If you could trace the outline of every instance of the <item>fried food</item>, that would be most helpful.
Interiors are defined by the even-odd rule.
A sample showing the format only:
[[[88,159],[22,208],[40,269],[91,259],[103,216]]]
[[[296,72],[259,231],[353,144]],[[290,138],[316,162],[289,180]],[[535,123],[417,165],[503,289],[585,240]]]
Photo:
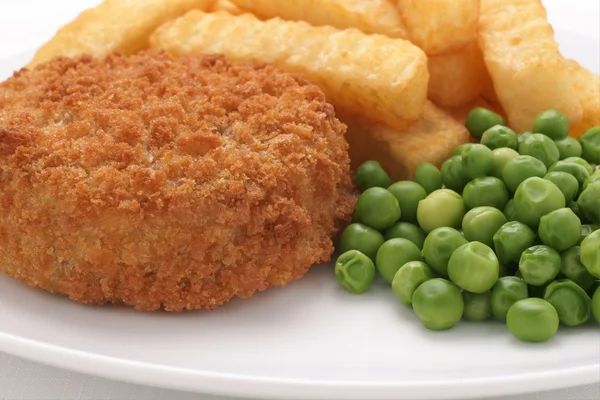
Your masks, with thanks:
[[[255,59],[271,63],[290,72],[300,72],[323,89],[332,104],[394,127],[404,128],[417,119],[426,99],[428,77],[426,56],[421,50],[406,40],[392,39],[382,35],[367,35],[355,29],[340,30],[330,27],[315,27],[303,22],[284,21],[278,18],[262,21],[250,14],[235,17],[223,12],[209,14],[198,11],[192,12],[158,29],[151,39],[151,46],[164,49],[173,55],[180,56],[192,53],[222,53],[233,60],[242,61]]]
[[[2,189],[0,193],[0,267],[3,272],[32,286],[64,294],[82,303],[123,303],[141,310],[215,309],[233,297],[248,297],[258,290],[281,285],[302,277],[313,264],[329,261],[333,248],[332,237],[341,222],[349,220],[355,203],[344,126],[336,118],[321,89],[304,79],[262,64],[231,64],[221,56],[193,56],[175,59],[161,52],[151,51],[129,56],[114,54],[105,59],[82,58],[57,58],[32,70],[23,69],[0,86],[0,165]]]
[[[239,7],[235,4],[228,0],[216,0],[213,6],[209,11],[212,12],[223,11],[227,12],[232,15],[240,15],[248,11]]]
[[[464,106],[478,97],[484,90],[490,79],[480,50],[476,41],[473,41],[463,49],[457,52],[428,57],[428,66],[430,77],[428,89],[428,98],[440,106],[453,108]]]
[[[477,26],[480,0],[396,0],[399,11],[409,39],[431,56],[447,53],[457,52],[475,40],[477,35]]]
[[[484,55],[484,60],[492,78],[497,96],[508,116],[511,127],[518,131],[527,131],[531,129],[536,116],[542,111],[549,109],[557,109],[568,118],[571,126],[577,125],[582,119],[582,108],[577,94],[570,81],[565,63],[554,39],[554,32],[547,19],[546,12],[540,0],[482,0],[479,24],[479,43]]]
[[[400,16],[396,11],[393,3],[388,0],[289,0],[285,1],[277,0],[232,0],[237,5],[258,15],[268,18],[279,17],[286,20],[297,21],[304,21],[315,26],[324,26],[328,25],[340,29],[356,28],[366,33],[378,33],[394,38],[401,38],[406,39],[407,35],[402,23]]]
[[[571,136],[578,137],[583,133],[592,127],[600,125],[600,79],[599,75],[593,73],[582,66],[577,62],[573,60],[566,60],[568,75],[579,99],[583,110],[583,116],[580,123],[571,128],[570,133]]]
[[[71,57],[86,54],[98,57],[103,57],[115,51],[119,51],[126,54],[131,54],[148,47],[148,39],[151,34],[155,30],[167,20],[180,16],[193,9],[209,10],[216,0],[106,0],[96,7],[86,10],[70,23],[62,27],[53,38],[39,49],[29,65],[30,69],[57,56],[64,56]]]
[[[468,141],[470,136],[463,124],[456,121],[451,116],[428,101],[423,108],[422,114],[418,122],[406,130],[399,131],[380,124],[375,124],[359,116],[337,112],[340,120],[349,126],[345,137],[350,145],[350,155],[353,168],[357,168],[362,163],[369,160],[378,160],[393,180],[400,180],[413,179],[414,172],[419,162],[429,162],[438,166],[449,157],[455,147]]]
[[[471,110],[478,107],[482,107],[492,111],[502,116],[506,121],[506,116],[504,110],[500,106],[489,101],[483,96],[480,96],[475,99],[469,103],[463,106],[454,108],[443,108],[443,110],[450,114],[453,118],[461,124],[464,125],[466,121],[468,115]]]

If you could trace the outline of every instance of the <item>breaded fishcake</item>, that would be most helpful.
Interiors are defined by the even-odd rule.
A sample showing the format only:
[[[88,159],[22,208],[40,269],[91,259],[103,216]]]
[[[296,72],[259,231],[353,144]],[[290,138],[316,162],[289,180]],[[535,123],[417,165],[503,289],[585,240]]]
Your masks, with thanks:
[[[230,63],[221,56],[193,56],[176,59],[155,50],[131,56],[115,54],[101,60],[85,56],[76,59],[58,58],[31,70],[21,70],[0,86],[0,267],[3,272],[32,286],[64,294],[81,303],[123,303],[141,310],[215,309],[233,297],[248,297],[258,290],[281,285],[302,277],[312,265],[328,261],[333,251],[332,236],[352,212],[355,200],[351,179],[345,129],[320,89],[302,78],[265,65]]]

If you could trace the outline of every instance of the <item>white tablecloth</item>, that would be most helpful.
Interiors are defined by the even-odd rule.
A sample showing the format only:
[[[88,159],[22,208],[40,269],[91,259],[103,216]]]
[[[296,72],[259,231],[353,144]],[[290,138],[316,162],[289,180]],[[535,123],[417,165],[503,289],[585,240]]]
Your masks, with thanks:
[[[160,400],[232,400],[211,396],[202,396],[123,383],[93,377],[42,365],[0,353],[0,400]],[[82,10],[99,2],[98,0],[0,0],[0,58],[36,48],[55,32],[63,23],[73,18]],[[600,384],[589,386],[535,394],[497,398],[493,400],[600,400]],[[600,15],[595,20],[600,20]]]

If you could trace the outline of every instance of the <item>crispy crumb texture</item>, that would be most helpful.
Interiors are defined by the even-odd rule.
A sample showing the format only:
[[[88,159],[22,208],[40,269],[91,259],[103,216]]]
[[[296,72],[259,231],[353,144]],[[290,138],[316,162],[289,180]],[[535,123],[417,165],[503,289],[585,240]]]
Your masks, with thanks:
[[[259,63],[230,63],[221,56],[193,56],[176,59],[156,50],[129,56],[114,54],[101,60],[88,57],[55,59],[32,70],[23,69],[0,85],[0,268],[7,274],[36,287],[65,294],[84,304],[121,303],[143,310],[214,309],[234,297],[250,297],[255,291],[285,284],[303,276],[313,264],[328,261],[333,251],[332,237],[341,223],[349,219],[355,199],[349,173],[348,146],[344,138],[345,126],[335,118],[334,110],[318,87],[299,77]]]

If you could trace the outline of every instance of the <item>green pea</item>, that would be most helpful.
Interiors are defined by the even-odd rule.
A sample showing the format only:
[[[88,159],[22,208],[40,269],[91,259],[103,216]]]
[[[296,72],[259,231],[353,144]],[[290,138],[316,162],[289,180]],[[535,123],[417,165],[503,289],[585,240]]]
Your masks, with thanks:
[[[572,175],[576,178],[578,182],[580,187],[582,187],[586,180],[590,175],[586,167],[578,163],[573,162],[571,161],[563,160],[557,162],[550,167],[548,171],[551,172],[555,172],[559,171],[568,173]]]
[[[492,127],[485,131],[481,139],[481,144],[486,146],[493,150],[500,148],[507,148],[518,149],[518,142],[516,133],[511,129],[505,126],[501,125],[497,125]]]
[[[535,119],[533,126],[533,132],[545,135],[554,140],[558,140],[566,138],[569,132],[569,122],[566,116],[559,112],[558,110],[551,109],[541,112]]]
[[[510,199],[507,203],[506,207],[504,208],[503,212],[508,222],[509,221],[516,221],[516,212],[514,204],[514,199]]]
[[[597,230],[600,229],[600,225],[588,224],[583,224],[582,227],[582,231],[580,239],[578,243],[579,246],[583,240],[592,233]]]
[[[581,261],[581,250],[580,246],[574,246],[561,254],[561,274],[573,281],[585,290],[591,288],[595,281],[595,279],[587,270]]]
[[[398,201],[392,193],[385,189],[377,187],[373,187],[363,192],[359,197],[356,204],[355,211],[356,216],[359,222],[379,230],[383,230],[392,226],[401,216],[401,210]]]
[[[595,224],[600,224],[600,182],[589,185],[582,193],[581,193],[577,201],[579,207],[582,212],[587,220]]]
[[[413,309],[426,328],[433,330],[443,330],[451,328],[462,318],[464,307],[463,299],[460,290],[452,283],[444,279],[439,278],[435,278],[426,281],[419,286],[415,291],[413,297]]]
[[[577,326],[585,323],[589,320],[591,312],[591,300],[587,293],[579,286],[574,282],[568,279],[559,279],[549,284],[544,292],[544,299],[553,305],[558,314],[559,320],[562,324],[569,326]]]
[[[496,319],[502,321],[506,320],[507,313],[513,304],[520,300],[528,298],[528,288],[526,283],[520,278],[513,276],[500,277],[492,289],[491,302],[492,311]]]
[[[508,311],[506,320],[508,329],[517,339],[528,342],[543,342],[549,340],[556,334],[559,324],[559,320],[557,312],[553,306],[545,300],[537,298],[530,298],[517,301]]]
[[[436,277],[434,271],[426,264],[420,261],[414,261],[404,264],[396,273],[392,282],[392,289],[394,293],[403,304],[410,307],[412,304],[413,296],[415,291],[420,285],[426,281]]]
[[[485,244],[489,246],[493,246],[493,236],[507,221],[507,219],[501,211],[492,207],[477,207],[469,211],[463,219],[462,226],[465,238],[471,241],[477,241]]]
[[[442,188],[442,182],[441,173],[439,169],[433,164],[424,162],[420,162],[417,166],[414,177],[414,181],[423,187],[428,194]]]
[[[427,197],[427,193],[423,187],[416,182],[408,181],[398,181],[387,188],[396,198],[400,206],[401,212],[400,221],[412,222],[416,222],[416,214],[419,201],[423,200]]]
[[[352,223],[342,233],[340,238],[339,249],[340,253],[345,253],[351,250],[357,250],[366,255],[372,260],[374,261],[379,248],[384,242],[384,236],[378,231],[365,225],[358,223]]]
[[[538,286],[542,286],[547,284],[556,278],[560,271],[561,267],[561,258],[559,253],[551,247],[543,245],[537,245],[526,249],[522,254],[519,263],[519,270],[525,282],[531,285]]]
[[[530,132],[523,132],[517,135],[518,144],[519,146],[528,138],[533,134]]]
[[[485,321],[492,315],[491,296],[491,292],[489,291],[482,293],[472,293],[465,291],[462,292],[464,306],[463,319],[471,321]]]
[[[456,147],[453,151],[452,156],[462,156],[462,154],[466,149],[474,144],[475,143],[468,142],[466,143],[464,143]]]
[[[578,202],[571,202],[568,207],[576,214],[582,223],[583,224],[589,223],[589,222],[583,213],[583,209],[582,211],[577,203]],[[583,236],[583,231],[582,234]],[[582,237],[581,240],[583,239]]]
[[[564,172],[556,171],[558,172],[551,172],[545,175],[544,179],[548,180],[556,185],[561,191],[565,197],[566,203],[571,203],[575,198],[579,192],[579,184],[576,178],[568,173]]]
[[[579,137],[579,141],[582,146],[583,152],[583,158],[589,162],[596,164],[600,164],[600,126],[597,126],[590,129],[583,134]]]
[[[473,179],[489,175],[492,171],[494,156],[492,150],[481,144],[474,144],[465,150],[464,150],[462,158],[464,172],[469,179]]]
[[[566,137],[566,138],[555,141],[555,143],[559,151],[561,161],[570,157],[581,157],[582,153],[582,147],[580,143],[575,139],[571,137]]]
[[[592,184],[596,183],[600,183],[600,173],[595,173],[591,175],[585,180],[585,181],[582,188],[582,191]]]
[[[520,222],[513,221],[505,224],[496,232],[493,238],[495,250],[500,262],[508,264],[519,262],[522,252],[531,246],[536,238],[536,235],[532,229]]]
[[[584,239],[581,244],[581,260],[583,264],[591,275],[597,278],[600,278],[600,230],[596,230],[591,234]]]
[[[503,179],[502,172],[507,163],[511,160],[519,155],[519,153],[511,148],[504,147],[502,148],[498,148],[493,150],[494,159],[493,164],[491,175],[497,178]]]
[[[448,276],[448,264],[451,257],[455,250],[461,246],[468,243],[467,239],[458,231],[455,229],[447,227],[442,227],[434,230],[426,237],[423,248],[423,256],[428,265],[432,268],[439,274],[443,276]]]
[[[465,126],[472,136],[480,138],[486,130],[496,125],[506,125],[506,121],[499,115],[487,109],[480,107],[478,107],[471,110],[468,115],[465,122]]]
[[[445,187],[458,192],[462,191],[465,186],[469,180],[465,173],[463,166],[462,156],[456,155],[445,161],[442,166],[441,171],[442,177],[442,181]]]
[[[355,182],[360,191],[362,192],[370,188],[375,187],[387,188],[392,182],[388,175],[382,167],[379,162],[372,160],[373,161],[368,161],[362,164],[357,168],[355,176]]]
[[[417,220],[421,228],[426,232],[430,232],[439,227],[459,227],[466,211],[463,199],[458,193],[448,189],[440,189],[430,194],[424,200],[420,201],[417,210]]]
[[[544,244],[552,247],[560,252],[564,251],[577,244],[581,236],[582,224],[576,214],[570,208],[563,208],[551,212],[545,215],[541,219],[538,234]]]
[[[390,228],[385,231],[385,239],[388,240],[395,238],[402,238],[407,239],[414,243],[418,247],[422,249],[426,234],[421,228],[416,225],[406,222],[398,222]]]
[[[420,249],[412,242],[403,238],[395,238],[387,241],[379,248],[376,257],[376,267],[380,274],[388,283],[392,283],[394,276],[403,265],[411,261],[422,261],[423,259]]]
[[[522,142],[518,150],[520,154],[531,156],[543,162],[547,168],[552,165],[560,159],[560,154],[558,148],[552,139],[542,134],[534,133]]]
[[[499,262],[493,250],[485,244],[478,242],[470,242],[456,249],[449,260],[447,271],[451,281],[463,289],[473,293],[482,293],[491,289],[497,280],[499,275]]]
[[[538,177],[527,178],[517,189],[514,196],[516,215],[518,220],[532,227],[538,227],[541,217],[552,211],[565,207],[566,204],[565,197],[557,186],[551,182]]]
[[[355,294],[360,294],[365,292],[372,286],[375,275],[375,266],[370,258],[357,250],[351,250],[340,255],[337,260],[335,266],[335,276],[339,283],[349,292]]]
[[[539,160],[530,156],[518,156],[508,161],[502,172],[502,178],[510,191],[515,192],[520,184],[527,179],[533,177],[544,177],[547,172],[546,166]]]
[[[580,157],[569,157],[563,160],[566,163],[577,164],[583,166],[587,171],[590,175],[594,173],[594,166],[584,159]]]
[[[597,322],[600,323],[600,287],[598,287],[595,291],[592,298],[592,312]]]
[[[477,178],[469,182],[465,187],[463,193],[463,198],[467,209],[484,206],[491,206],[499,209],[503,209],[509,200],[510,195],[503,181],[497,178],[489,176]]]

